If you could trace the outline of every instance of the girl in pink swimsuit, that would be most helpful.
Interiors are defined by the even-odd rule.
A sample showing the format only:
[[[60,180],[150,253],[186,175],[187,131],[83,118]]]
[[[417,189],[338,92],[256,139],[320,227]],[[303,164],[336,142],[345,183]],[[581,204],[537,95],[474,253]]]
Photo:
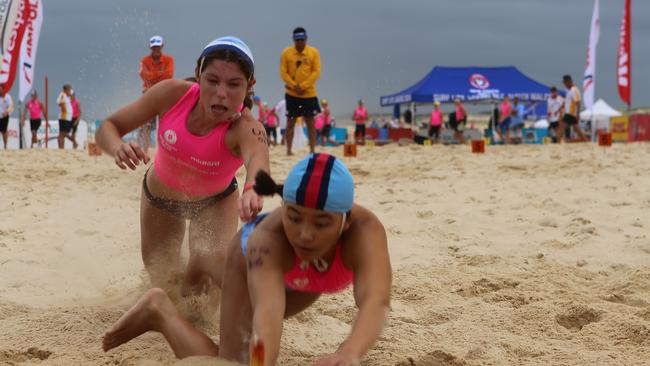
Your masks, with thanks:
[[[158,146],[153,165],[146,168],[142,188],[140,224],[143,261],[154,285],[160,286],[171,283],[182,274],[182,294],[203,293],[215,294],[211,289],[213,284],[220,282],[223,268],[214,265],[214,258],[225,255],[226,244],[237,231],[237,210],[242,221],[250,221],[261,210],[264,200],[252,189],[255,171],[269,171],[269,159],[264,128],[251,114],[251,90],[255,83],[253,58],[249,48],[239,39],[232,37],[222,37],[206,45],[197,62],[196,73],[197,82],[169,79],[154,85],[136,101],[109,116],[101,125],[97,134],[97,140],[102,149],[112,156],[119,168],[135,170],[140,163],[149,164],[149,155],[135,141],[123,142],[121,137],[159,115]],[[180,250],[189,221],[189,261],[185,269],[181,264]],[[247,174],[240,200],[235,175],[244,164]]]
[[[259,172],[254,189],[264,195],[280,194],[283,198],[283,206],[244,226],[229,245],[222,286],[222,295],[219,346],[183,319],[172,303],[166,292],[160,289],[151,289],[104,335],[103,350],[109,350],[149,330],[161,331],[178,358],[200,355],[212,355],[247,364],[251,340],[264,346],[264,365],[275,365],[279,353],[283,319],[305,310],[323,294],[339,292],[352,285],[355,302],[359,309],[349,335],[337,350],[318,361],[323,365],[356,365],[377,340],[382,330],[389,305],[392,275],[387,246],[386,232],[378,218],[367,209],[353,203],[354,185],[350,171],[338,160],[329,154],[313,154],[299,162],[290,172],[283,186],[277,186],[267,174]]]
[[[42,120],[42,112],[44,111],[44,107],[42,103],[38,98],[37,90],[34,90],[31,95],[31,99],[25,106],[25,112],[29,111],[30,120],[31,140],[31,144],[30,148],[34,148],[34,144],[38,144],[38,139],[37,132],[40,127]]]

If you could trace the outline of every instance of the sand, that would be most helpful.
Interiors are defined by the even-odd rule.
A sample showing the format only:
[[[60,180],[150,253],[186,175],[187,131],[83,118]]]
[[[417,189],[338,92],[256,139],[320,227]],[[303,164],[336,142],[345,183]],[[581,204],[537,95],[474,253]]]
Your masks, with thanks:
[[[586,145],[488,147],[486,155],[469,154],[469,147],[394,146],[361,148],[358,157],[345,160],[357,180],[357,201],[376,212],[387,228],[394,275],[392,307],[384,334],[361,364],[375,365],[643,365],[650,356],[650,144],[616,145],[609,149]],[[119,171],[107,157],[91,158],[83,152],[39,151],[0,152],[0,364],[17,365],[217,365],[219,361],[201,358],[176,361],[161,335],[149,333],[108,353],[101,352],[101,335],[147,288],[139,247],[139,198],[143,167],[134,172]],[[304,365],[335,349],[348,332],[355,313],[351,291],[324,298],[307,311],[286,322],[280,365]],[[273,173],[281,178],[298,158],[286,158],[279,148],[272,151]],[[205,328],[218,341],[217,325],[207,322]],[[277,198],[265,201],[268,209],[279,206]],[[342,149],[328,150],[340,155]]]

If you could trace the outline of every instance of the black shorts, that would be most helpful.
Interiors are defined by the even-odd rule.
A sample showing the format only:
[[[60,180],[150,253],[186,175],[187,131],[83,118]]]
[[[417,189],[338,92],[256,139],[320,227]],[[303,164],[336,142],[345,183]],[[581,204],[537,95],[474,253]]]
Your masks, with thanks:
[[[0,132],[2,133],[6,133],[8,128],[9,116],[5,117],[0,118]]]
[[[559,127],[559,121],[554,121],[556,122],[550,122],[549,127],[551,129],[557,129],[555,128]]]
[[[73,134],[75,134],[77,130],[79,122],[79,118],[76,118],[72,120],[72,128],[71,130]]]
[[[462,132],[464,129],[464,121],[451,121],[450,124],[451,129],[452,129],[456,132]]]
[[[564,114],[563,118],[563,122],[564,122],[570,126],[572,125],[576,125],[578,122],[577,118],[575,116],[568,114]]]
[[[440,125],[435,126],[431,125],[429,129],[429,131],[428,135],[430,138],[434,135],[437,137],[441,136],[440,135]]]
[[[60,132],[68,133],[71,131],[72,127],[72,121],[64,120],[59,119],[59,128]]]
[[[272,134],[275,142],[277,139],[277,129],[278,128],[274,127],[265,126],[266,133],[268,138],[270,142],[270,138]]]
[[[355,127],[355,137],[365,137],[365,124],[356,124]]]
[[[324,136],[325,139],[329,138],[331,131],[331,125],[324,125],[321,131],[321,135]]]
[[[39,129],[42,121],[39,117],[39,119],[30,119],[30,129],[33,131],[35,131]]]
[[[313,117],[321,112],[319,102],[317,97],[307,98],[300,98],[285,94],[285,98],[287,111],[287,115],[289,118],[302,117]]]

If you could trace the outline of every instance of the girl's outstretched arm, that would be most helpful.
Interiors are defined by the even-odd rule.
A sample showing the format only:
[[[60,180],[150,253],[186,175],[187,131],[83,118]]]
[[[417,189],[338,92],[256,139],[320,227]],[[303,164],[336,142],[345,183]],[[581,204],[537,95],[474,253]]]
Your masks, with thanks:
[[[379,337],[383,329],[390,304],[390,293],[392,281],[392,272],[389,257],[385,230],[377,218],[371,212],[362,212],[361,214],[369,217],[361,222],[353,223],[345,239],[353,254],[352,263],[354,274],[354,293],[355,301],[359,309],[350,334],[340,346],[336,353],[326,357],[315,365],[352,365],[365,355]]]

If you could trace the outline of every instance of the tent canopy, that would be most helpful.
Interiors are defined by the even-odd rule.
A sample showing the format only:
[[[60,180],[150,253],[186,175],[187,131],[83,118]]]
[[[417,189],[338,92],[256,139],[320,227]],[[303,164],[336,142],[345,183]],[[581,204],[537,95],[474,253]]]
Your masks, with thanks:
[[[499,67],[448,67],[436,66],[421,80],[412,86],[397,93],[380,97],[380,106],[387,106],[406,103],[431,103],[436,100],[442,103],[451,102],[457,98],[463,101],[479,103],[491,103],[502,99],[506,95],[517,97],[523,102],[545,102],[550,94],[549,87],[530,78],[513,66]]]
[[[589,120],[595,118],[605,117],[605,118],[621,116],[622,114],[618,111],[613,108],[606,102],[602,99],[600,99],[594,103],[591,108],[583,110],[580,114],[581,119],[585,120]]]

